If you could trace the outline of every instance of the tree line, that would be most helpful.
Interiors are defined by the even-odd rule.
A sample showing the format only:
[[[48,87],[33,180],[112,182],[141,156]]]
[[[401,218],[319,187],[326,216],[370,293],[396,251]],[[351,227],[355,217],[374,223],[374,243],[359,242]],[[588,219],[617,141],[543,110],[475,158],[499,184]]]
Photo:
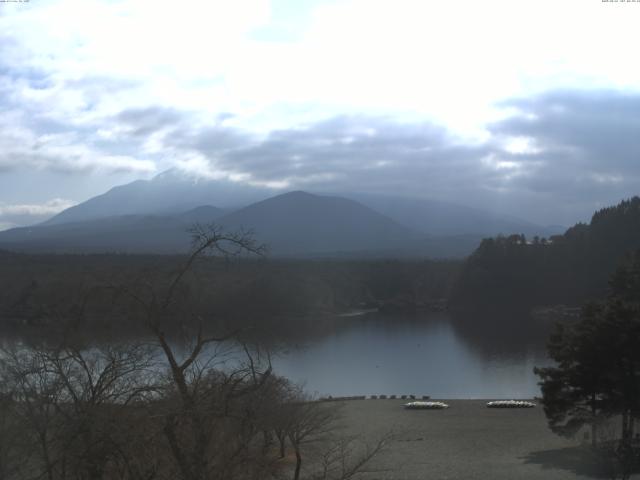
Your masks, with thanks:
[[[180,289],[191,291],[190,302],[197,305],[207,323],[216,318],[213,327],[232,329],[243,326],[262,331],[265,335],[315,332],[323,327],[336,313],[356,309],[383,307],[389,305],[402,307],[409,311],[438,302],[445,303],[461,264],[457,261],[405,260],[275,260],[262,257],[227,258],[218,256],[202,258],[192,266],[192,274],[182,280]],[[159,286],[166,282],[168,275],[181,267],[183,259],[178,256],[136,255],[27,255],[0,252],[0,329],[6,333],[35,334],[58,328],[61,317],[69,316],[69,306],[86,302],[85,321],[92,324],[94,335],[112,332],[132,335],[145,332],[139,328],[139,323],[126,321],[127,312],[140,307],[130,302],[114,302],[114,291],[102,288],[108,284],[114,285],[136,283],[142,278],[149,284]],[[121,310],[114,316],[114,309]]]
[[[640,247],[640,197],[633,197],[614,206],[599,210],[593,215],[590,224],[577,224],[562,235],[553,236],[548,239],[535,237],[528,239],[518,234],[485,239],[467,260],[452,291],[451,303],[459,307],[488,309],[515,308],[526,310],[538,305],[569,304],[578,305],[590,298],[605,296],[607,288],[607,279],[623,259],[625,254]]]

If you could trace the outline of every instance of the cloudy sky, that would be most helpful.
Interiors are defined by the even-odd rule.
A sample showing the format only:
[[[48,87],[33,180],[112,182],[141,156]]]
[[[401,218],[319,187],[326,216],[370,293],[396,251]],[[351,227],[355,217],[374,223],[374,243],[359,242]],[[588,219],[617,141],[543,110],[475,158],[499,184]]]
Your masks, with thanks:
[[[640,28],[640,1],[564,0],[450,0],[193,0],[189,2],[137,0],[33,0],[26,2],[0,1],[0,228],[31,222],[124,183],[175,168],[197,176],[272,188],[274,193],[294,189],[339,193],[349,191],[427,197],[509,213],[542,224],[568,224],[587,219],[593,210],[640,192]]]

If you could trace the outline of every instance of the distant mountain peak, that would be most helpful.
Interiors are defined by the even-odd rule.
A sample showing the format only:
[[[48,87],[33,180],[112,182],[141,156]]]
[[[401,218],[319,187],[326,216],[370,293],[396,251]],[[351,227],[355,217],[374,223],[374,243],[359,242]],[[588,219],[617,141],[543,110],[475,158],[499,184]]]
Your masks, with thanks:
[[[304,196],[311,197],[319,197],[320,195],[313,194],[302,190],[293,190],[295,191],[291,191],[280,194],[273,197],[271,198],[284,197]]]
[[[300,191],[294,191],[266,199],[225,215],[223,210],[209,205],[201,205],[171,216],[120,215],[107,218],[53,224],[34,228],[33,233],[27,236],[24,231],[14,230],[0,234],[0,242],[6,245],[19,245],[23,248],[30,249],[84,252],[117,251],[143,253],[173,253],[187,250],[189,237],[186,233],[188,226],[197,223],[205,224],[213,222],[232,232],[243,228],[254,230],[257,242],[266,244],[274,256],[300,256],[383,252],[393,256],[420,241],[424,236],[355,201],[344,198],[322,196]]]
[[[182,170],[173,168],[160,173],[150,180],[139,180],[115,187],[104,193],[63,211],[45,222],[45,224],[60,224],[130,214],[174,215],[204,205],[215,205],[222,208],[230,208],[251,203],[269,196],[272,191],[222,180],[210,180],[198,177]]]
[[[331,198],[343,198],[343,200],[349,200],[342,197],[334,197],[326,195],[313,193],[301,190],[295,190],[282,193],[280,193],[265,199],[264,201],[292,200],[304,200],[302,199],[311,200],[320,200]]]

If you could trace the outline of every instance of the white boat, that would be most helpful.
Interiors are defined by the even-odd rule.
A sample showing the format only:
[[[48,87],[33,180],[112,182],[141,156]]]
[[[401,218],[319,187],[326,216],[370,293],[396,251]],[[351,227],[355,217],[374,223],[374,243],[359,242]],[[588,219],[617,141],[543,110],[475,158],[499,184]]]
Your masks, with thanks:
[[[499,401],[491,401],[487,403],[487,408],[532,408],[536,407],[536,404],[532,402],[519,400],[501,400]]]
[[[415,401],[404,404],[405,409],[444,409],[449,408],[449,405],[443,402],[421,401]]]

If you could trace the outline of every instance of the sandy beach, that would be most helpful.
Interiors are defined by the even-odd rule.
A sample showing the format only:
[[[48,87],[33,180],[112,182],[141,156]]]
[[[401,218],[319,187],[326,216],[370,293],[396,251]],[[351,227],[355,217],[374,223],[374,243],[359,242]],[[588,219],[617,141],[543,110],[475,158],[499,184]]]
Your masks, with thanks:
[[[375,459],[371,466],[378,471],[365,474],[362,478],[398,480],[439,479],[535,479],[558,480],[598,478],[588,457],[588,448],[580,445],[580,439],[568,440],[555,435],[548,429],[543,410],[540,406],[528,409],[486,409],[486,400],[445,400],[451,407],[445,410],[407,410],[402,407],[404,400],[358,400],[343,402],[343,421],[347,432],[363,435],[372,440],[392,430],[396,435],[386,450]]]

